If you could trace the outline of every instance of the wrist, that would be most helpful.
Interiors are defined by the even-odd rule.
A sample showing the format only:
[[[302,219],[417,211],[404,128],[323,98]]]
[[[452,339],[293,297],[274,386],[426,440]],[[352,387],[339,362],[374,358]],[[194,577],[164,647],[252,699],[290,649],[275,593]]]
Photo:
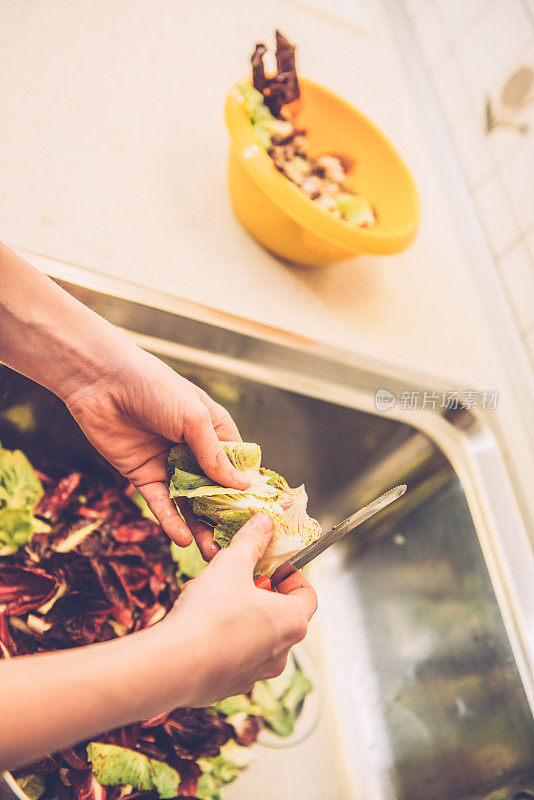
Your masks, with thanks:
[[[133,695],[136,699],[136,718],[141,719],[150,718],[173,708],[198,705],[199,699],[205,695],[206,672],[204,666],[207,662],[208,654],[205,650],[204,643],[207,639],[185,619],[171,621],[166,618],[152,627],[127,637],[122,642],[131,646],[127,661],[132,664],[133,691],[128,691],[128,702],[131,706]],[[181,612],[171,611],[172,616]]]

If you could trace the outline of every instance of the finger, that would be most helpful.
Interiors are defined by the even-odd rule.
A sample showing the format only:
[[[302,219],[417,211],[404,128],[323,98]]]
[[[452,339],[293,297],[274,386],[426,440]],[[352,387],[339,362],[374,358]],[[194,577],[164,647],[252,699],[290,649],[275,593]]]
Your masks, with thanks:
[[[180,516],[173,502],[169,496],[169,492],[164,482],[160,481],[155,481],[141,485],[136,485],[136,488],[146,501],[150,509],[157,519],[166,534],[177,544],[184,547],[190,544],[192,540],[192,536],[188,526]]]
[[[237,470],[230,462],[214,429],[209,411],[203,403],[199,403],[198,409],[190,413],[184,424],[184,439],[194,454],[202,470],[213,480],[225,486],[243,490],[250,486],[250,480],[242,473]]]
[[[317,609],[318,602],[316,593],[312,586],[309,582],[301,573],[297,571],[277,586],[277,591],[282,594],[293,597],[299,602],[307,620],[309,621]]]
[[[233,537],[226,551],[233,559],[241,562],[250,575],[265,552],[274,532],[274,523],[271,517],[264,513],[260,513],[253,516]]]
[[[241,442],[242,438],[236,425],[230,414],[223,406],[216,402],[207,394],[203,392],[202,400],[208,409],[212,420],[213,426],[218,437],[222,441]]]
[[[189,529],[192,533],[198,547],[205,561],[210,561],[213,557],[220,549],[213,539],[213,529],[197,520],[194,516],[187,500],[184,498],[179,503],[180,507]]]

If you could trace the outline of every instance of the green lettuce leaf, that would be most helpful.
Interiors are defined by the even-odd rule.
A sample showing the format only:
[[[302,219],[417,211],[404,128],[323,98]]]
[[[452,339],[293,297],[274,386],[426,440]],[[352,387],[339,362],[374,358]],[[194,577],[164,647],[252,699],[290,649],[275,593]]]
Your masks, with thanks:
[[[284,139],[293,133],[293,125],[289,122],[275,117],[265,103],[263,94],[251,86],[238,84],[237,86],[243,97],[246,111],[255,131],[263,146],[267,149],[271,146],[272,138]]]
[[[195,541],[186,547],[181,547],[172,541],[171,546],[171,556],[176,563],[180,574],[188,578],[195,578],[202,570],[206,564]]]
[[[220,800],[220,787],[224,784],[229,783],[236,779],[239,775],[250,763],[254,757],[249,748],[240,746],[235,741],[231,740],[221,747],[219,756],[199,759],[198,763],[203,772],[198,784],[195,796],[200,800]]]
[[[150,759],[150,766],[153,785],[162,800],[168,800],[175,797],[179,794],[180,775],[176,770],[163,762],[154,759]]]
[[[38,800],[45,791],[46,785],[44,777],[38,774],[29,774],[15,778],[16,783],[29,799],[30,800]]]
[[[177,796],[179,792],[180,776],[177,770],[158,760],[150,759],[141,753],[120,746],[91,741],[87,747],[87,755],[97,780],[104,786],[126,786],[130,785],[136,789],[144,791],[155,789],[162,800],[166,800]]]
[[[279,736],[286,737],[293,733],[295,723],[301,713],[306,696],[312,691],[313,686],[292,654],[283,673],[276,678],[257,682],[252,692],[252,703],[259,708],[265,724]]]
[[[36,506],[43,493],[43,488],[32,466],[24,454],[19,450],[11,451],[0,447],[0,543],[16,550],[30,540],[34,531],[33,513]]]
[[[320,535],[321,529],[318,522],[307,515],[306,507],[308,498],[303,486],[291,490],[284,478],[272,470],[261,468],[261,449],[256,443],[224,442],[223,447],[233,465],[241,471],[246,472],[251,482],[249,487],[243,491],[218,485],[203,473],[186,444],[178,444],[171,449],[168,463],[169,493],[176,503],[183,497],[187,500],[196,518],[214,528],[214,540],[220,547],[226,547],[239,529],[257,512],[265,512],[271,516],[275,525],[275,532],[266,552],[258,565],[256,573],[270,575],[282,563]]]

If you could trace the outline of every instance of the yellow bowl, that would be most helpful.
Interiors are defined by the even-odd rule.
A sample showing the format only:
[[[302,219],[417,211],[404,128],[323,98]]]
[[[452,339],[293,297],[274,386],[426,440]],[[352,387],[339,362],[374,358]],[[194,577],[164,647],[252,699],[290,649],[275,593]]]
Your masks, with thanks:
[[[238,218],[249,233],[268,249],[288,261],[308,265],[320,265],[349,258],[359,254],[392,254],[406,249],[414,239],[419,221],[419,205],[416,187],[408,169],[392,145],[376,126],[356,109],[330,91],[311,81],[300,78],[301,96],[297,118],[298,127],[306,128],[310,154],[341,153],[353,157],[357,163],[350,173],[351,188],[369,199],[377,214],[376,224],[370,229],[353,226],[320,208],[277,169],[258,138],[248,117],[240,91],[234,86],[227,95],[225,110],[226,121],[231,140],[229,163],[229,184],[232,206]]]

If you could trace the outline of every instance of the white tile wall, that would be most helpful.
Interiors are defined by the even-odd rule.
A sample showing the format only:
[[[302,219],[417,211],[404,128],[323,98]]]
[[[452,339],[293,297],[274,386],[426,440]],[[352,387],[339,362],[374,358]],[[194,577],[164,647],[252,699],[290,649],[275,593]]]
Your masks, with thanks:
[[[415,35],[427,64],[432,81],[483,227],[495,259],[495,263],[525,346],[534,370],[534,88],[529,102],[508,116],[508,124],[499,125],[488,134],[485,130],[485,103],[489,95],[498,118],[504,120],[501,92],[507,80],[519,66],[530,65],[534,70],[534,0],[404,0]],[[526,135],[517,131],[515,124],[525,124],[530,127]]]
[[[503,253],[512,243],[518,239],[518,220],[507,196],[505,186],[499,174],[492,173],[487,180],[482,183],[475,193],[475,202],[481,218],[482,223],[494,254],[497,255]]]
[[[526,243],[520,242],[499,259],[499,268],[504,286],[516,315],[520,330],[524,333],[528,332],[534,325],[534,265],[528,249]]]

